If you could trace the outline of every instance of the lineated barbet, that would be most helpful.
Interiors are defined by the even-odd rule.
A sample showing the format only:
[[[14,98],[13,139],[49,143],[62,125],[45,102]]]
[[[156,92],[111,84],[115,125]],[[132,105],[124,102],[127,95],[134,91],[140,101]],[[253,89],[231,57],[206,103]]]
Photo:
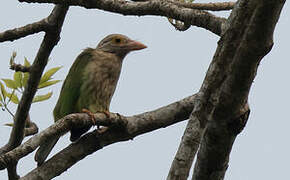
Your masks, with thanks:
[[[77,57],[69,71],[69,72],[64,82],[56,105],[53,112],[55,122],[56,121],[69,114],[83,112],[91,113],[102,112],[108,112],[110,103],[118,81],[121,69],[123,59],[129,52],[146,48],[146,46],[139,42],[132,40],[125,36],[120,34],[111,34],[106,37],[100,42],[96,48],[87,48]],[[56,138],[47,141],[40,145],[40,147],[35,155],[35,159],[40,166],[43,163],[58,140],[60,138]],[[83,134],[88,131],[90,127],[86,127],[82,128],[71,129],[71,135],[70,140],[75,141]]]

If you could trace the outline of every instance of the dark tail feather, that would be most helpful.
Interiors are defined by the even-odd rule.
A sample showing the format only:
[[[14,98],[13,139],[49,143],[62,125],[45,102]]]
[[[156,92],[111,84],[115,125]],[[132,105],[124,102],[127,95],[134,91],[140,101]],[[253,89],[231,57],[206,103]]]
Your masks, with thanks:
[[[57,139],[50,140],[48,141],[43,143],[38,149],[36,153],[34,158],[37,163],[38,166],[41,166],[44,162],[51,151],[59,139],[60,138],[55,138]]]
[[[73,142],[77,140],[92,127],[90,126],[86,127],[73,129],[71,129],[71,133],[70,140],[71,141]]]

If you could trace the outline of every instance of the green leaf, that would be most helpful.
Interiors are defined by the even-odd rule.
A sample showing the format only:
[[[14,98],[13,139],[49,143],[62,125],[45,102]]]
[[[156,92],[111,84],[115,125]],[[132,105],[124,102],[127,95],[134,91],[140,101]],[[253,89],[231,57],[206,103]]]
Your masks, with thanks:
[[[13,127],[14,123],[5,123],[7,124],[3,124],[6,126]]]
[[[1,92],[1,94],[4,100],[5,102],[5,100],[7,96],[6,97],[7,93],[3,84],[0,82]]]
[[[39,89],[49,86],[53,85],[61,81],[59,80],[53,80],[51,81],[47,81],[43,83],[38,85],[38,89]]]
[[[14,64],[16,55],[17,55],[15,51],[13,51],[13,52],[10,59],[10,65]]]
[[[31,66],[31,65],[27,58],[25,56],[24,61],[24,66],[27,67]]]
[[[49,80],[50,80],[53,75],[61,68],[63,68],[61,66],[59,67],[57,67],[49,69],[48,71],[44,73],[45,74],[41,77],[40,84],[41,84],[48,81]]]
[[[19,102],[19,100],[16,94],[14,92],[12,93],[7,93],[7,96],[11,101],[12,102],[15,104],[18,104]]]
[[[17,89],[17,86],[15,82],[13,81],[15,80],[7,79],[2,79],[5,83],[7,87],[13,89]]]
[[[48,99],[52,96],[52,92],[50,92],[44,95],[36,95],[34,98],[32,102],[34,103],[37,102],[44,101]]]
[[[21,72],[15,72],[14,75],[14,81],[17,87],[17,88],[21,88],[22,86],[22,81],[23,73]]]

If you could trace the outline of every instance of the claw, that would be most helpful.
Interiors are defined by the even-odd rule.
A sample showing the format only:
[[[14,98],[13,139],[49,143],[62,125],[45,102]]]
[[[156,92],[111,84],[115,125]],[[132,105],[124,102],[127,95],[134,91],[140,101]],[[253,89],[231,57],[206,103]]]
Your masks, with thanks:
[[[82,109],[82,112],[88,114],[90,116],[91,120],[93,123],[93,125],[96,125],[96,120],[93,113],[87,109]]]
[[[111,116],[110,117],[110,112],[106,110],[102,111],[97,111],[97,112],[105,114],[106,118],[108,118],[108,120]]]

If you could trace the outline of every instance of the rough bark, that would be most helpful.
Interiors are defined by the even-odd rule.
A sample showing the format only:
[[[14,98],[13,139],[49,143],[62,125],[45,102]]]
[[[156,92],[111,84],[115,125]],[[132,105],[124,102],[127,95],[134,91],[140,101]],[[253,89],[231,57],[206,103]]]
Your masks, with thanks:
[[[51,14],[47,19],[50,26],[51,27],[47,29],[49,32],[45,34],[45,36],[42,42],[33,64],[30,70],[30,75],[22,97],[20,101],[16,111],[14,123],[10,137],[8,142],[5,146],[0,149],[0,154],[7,152],[15,148],[20,145],[24,137],[25,127],[26,121],[32,101],[37,89],[37,87],[44,69],[47,63],[48,58],[53,48],[58,42],[61,29],[68,7],[63,5],[59,5],[54,8]],[[10,31],[7,36],[3,35],[5,40],[11,40],[16,37],[18,38],[28,34],[36,32],[42,29],[44,21],[40,21],[38,25],[34,29],[32,25],[28,25],[13,32],[17,34],[10,34],[9,35]],[[16,172],[16,167],[17,161],[15,164],[8,167],[9,180],[18,179],[18,176]]]
[[[201,108],[199,109],[195,106],[187,127],[191,127],[191,124],[206,124],[197,128],[187,128],[185,132],[184,136],[189,138],[198,142],[195,134],[199,134],[199,140],[201,143],[192,179],[194,180],[223,179],[226,171],[232,146],[236,137],[246,124],[249,113],[247,101],[248,96],[251,85],[256,74],[257,68],[262,58],[270,51],[273,44],[273,32],[281,10],[285,1],[253,0],[252,1],[240,0],[232,12],[225,26],[225,30],[221,37],[214,57],[201,88],[199,94],[201,94]],[[183,164],[177,164],[174,159],[168,179],[187,179],[192,161],[188,162],[186,166]],[[177,152],[183,152],[185,148],[189,154],[184,154],[177,153],[176,157],[180,156],[184,159],[193,159],[198,147],[197,143],[192,146],[186,146],[183,139]]]
[[[117,142],[131,140],[137,136],[160,128],[164,128],[168,126],[184,120],[188,118],[193,106],[195,95],[194,95],[179,101],[153,111],[129,117],[120,117],[116,114],[111,114],[112,119],[108,121],[105,115],[99,113],[95,115],[95,117],[99,125],[105,125],[110,127],[105,132],[101,133],[97,130],[94,131],[85,135],[75,143],[70,144],[68,147],[62,150],[46,162],[41,166],[33,170],[22,178],[20,179],[41,180],[50,179],[57,176],[88,155],[106,146]],[[92,122],[90,118],[87,114],[73,114],[67,116],[61,120],[58,121],[52,126],[33,137],[23,144],[15,149],[5,154],[0,157],[0,169],[6,168],[9,163],[16,161],[34,151],[41,143],[50,138],[54,138],[63,134],[75,126],[79,127],[83,126],[92,125]]]
[[[179,122],[188,118],[191,111],[190,118],[170,170],[167,180],[186,180],[194,158],[198,150],[197,160],[194,170],[192,180],[222,180],[227,170],[231,149],[236,137],[246,125],[250,110],[247,102],[249,91],[260,61],[271,49],[273,45],[273,32],[285,0],[240,0],[236,3],[225,3],[217,7],[217,3],[209,4],[183,3],[160,0],[154,0],[143,2],[138,2],[107,0],[18,0],[22,2],[53,3],[58,4],[49,17],[34,23],[0,33],[0,42],[13,40],[42,31],[46,32],[45,36],[33,64],[29,69],[30,75],[25,91],[17,109],[14,126],[8,144],[0,149],[0,169],[7,168],[9,179],[18,179],[19,177],[16,172],[16,167],[18,160],[35,150],[40,144],[48,139],[58,137],[69,131],[72,127],[93,125],[87,114],[75,114],[67,116],[58,122],[21,145],[25,131],[25,120],[42,73],[53,47],[57,44],[64,19],[69,5],[86,7],[90,9],[94,8],[126,15],[135,15],[139,16],[150,15],[163,16],[176,19],[184,22],[184,29],[192,25],[204,28],[216,34],[221,36],[218,46],[203,83],[198,94],[154,111],[130,117],[125,117],[112,114],[112,119],[107,119],[99,114],[95,115],[98,124],[110,127],[94,131],[85,135],[78,141],[70,145],[55,155],[41,166],[33,170],[21,179],[50,179],[59,175],[80,160],[106,146],[117,142],[129,140],[138,135]],[[228,19],[217,17],[205,11],[196,9],[219,10],[234,8]],[[19,65],[13,69],[28,71]]]
[[[273,45],[273,34],[275,26],[279,18],[280,13],[285,1],[265,0],[258,0],[252,1],[240,0],[229,18],[227,29],[220,40],[214,61],[222,65],[228,61],[228,68],[218,91],[210,96],[214,107],[208,117],[208,123],[200,148],[197,158],[192,179],[195,180],[204,180],[213,179],[221,180],[223,179],[228,165],[231,149],[235,139],[239,132],[234,129],[242,129],[245,125],[249,112],[247,104],[248,95],[259,64],[262,59],[271,49]],[[219,66],[224,71],[224,67]]]
[[[99,9],[111,12],[118,13],[125,15],[135,15],[139,16],[150,15],[163,16],[171,18],[185,22],[186,24],[190,24],[199,27],[201,27],[214,33],[220,35],[222,31],[222,26],[226,19],[218,17],[208,12],[200,10],[185,8],[181,6],[176,5],[170,1],[158,0],[152,0],[144,2],[119,1],[113,0],[85,0],[87,1],[79,0],[20,0],[20,2],[39,3],[51,3],[69,5],[77,6],[81,6],[90,9]]]

